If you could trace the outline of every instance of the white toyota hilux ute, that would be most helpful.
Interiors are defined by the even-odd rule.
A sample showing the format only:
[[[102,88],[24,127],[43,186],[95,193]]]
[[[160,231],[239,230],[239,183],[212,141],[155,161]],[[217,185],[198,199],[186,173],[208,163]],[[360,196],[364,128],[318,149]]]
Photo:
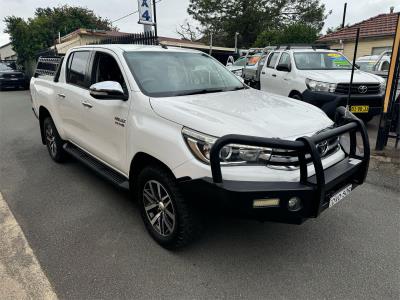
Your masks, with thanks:
[[[171,249],[184,246],[198,235],[202,218],[208,209],[255,219],[300,224],[306,219],[316,217],[325,209],[335,204],[364,181],[368,170],[369,156],[368,137],[362,122],[343,108],[338,109],[336,122],[331,121],[321,110],[307,103],[249,88],[217,61],[208,55],[197,51],[156,46],[123,45],[80,46],[69,50],[53,76],[45,70],[51,59],[40,58],[36,74],[30,83],[34,114],[38,117],[43,144],[47,146],[51,159],[61,163],[67,155],[76,158],[119,187],[131,190],[139,205],[144,223],[151,236],[162,246]]]
[[[285,47],[287,48],[278,48],[270,53],[260,75],[260,88],[261,90],[301,100],[314,105],[320,108],[329,116],[333,118],[337,107],[349,105],[349,110],[365,121],[368,121],[381,112],[382,104],[386,85],[384,79],[378,76],[356,69],[354,73],[353,83],[351,89],[351,98],[347,104],[352,69],[352,65],[347,58],[337,51],[324,49],[307,48],[303,47],[295,48]]]

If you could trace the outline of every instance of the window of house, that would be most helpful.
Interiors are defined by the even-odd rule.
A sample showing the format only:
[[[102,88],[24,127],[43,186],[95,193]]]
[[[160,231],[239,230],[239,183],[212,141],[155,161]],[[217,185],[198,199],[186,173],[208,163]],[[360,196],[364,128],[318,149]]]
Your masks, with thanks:
[[[384,47],[373,47],[371,53],[371,55],[380,55],[382,52],[387,51],[391,51],[392,49],[392,47],[390,46],[386,46]]]

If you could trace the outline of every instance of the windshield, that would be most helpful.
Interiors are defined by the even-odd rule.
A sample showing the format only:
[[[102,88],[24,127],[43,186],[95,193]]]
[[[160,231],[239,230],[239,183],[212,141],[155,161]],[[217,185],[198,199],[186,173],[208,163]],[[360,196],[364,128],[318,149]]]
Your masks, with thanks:
[[[350,70],[352,67],[351,63],[342,55],[340,53],[328,52],[298,52],[294,54],[294,58],[296,65],[297,69],[304,70],[337,70],[341,69]]]
[[[232,64],[235,66],[244,66],[246,63],[246,59],[247,58],[243,57],[238,59]]]
[[[0,63],[0,71],[10,71],[14,69],[12,68],[7,64],[3,63]]]
[[[214,59],[207,55],[202,53],[166,52],[160,52],[125,52],[124,56],[135,79],[144,94],[154,97],[163,97],[229,91],[246,88],[237,77]]]

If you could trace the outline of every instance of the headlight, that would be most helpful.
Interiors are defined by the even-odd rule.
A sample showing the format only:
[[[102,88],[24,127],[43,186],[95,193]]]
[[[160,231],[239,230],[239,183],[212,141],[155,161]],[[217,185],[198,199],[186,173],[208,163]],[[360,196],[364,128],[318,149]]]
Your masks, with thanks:
[[[238,69],[240,70],[235,70],[231,72],[237,76],[241,77],[243,72],[242,69]]]
[[[267,165],[272,153],[272,149],[263,147],[259,147],[231,144],[222,148],[220,152],[220,161],[222,165],[245,165],[249,164],[256,165]],[[217,138],[187,128],[183,128],[182,133],[185,141],[193,155],[199,160],[206,164],[210,164],[210,151]]]
[[[380,83],[380,92],[382,93],[386,92],[386,81],[384,81]]]
[[[312,90],[310,91],[325,92],[331,92],[331,93],[335,92],[336,88],[337,85],[333,83],[329,83],[317,81],[310,79],[307,78],[305,82],[308,89]]]

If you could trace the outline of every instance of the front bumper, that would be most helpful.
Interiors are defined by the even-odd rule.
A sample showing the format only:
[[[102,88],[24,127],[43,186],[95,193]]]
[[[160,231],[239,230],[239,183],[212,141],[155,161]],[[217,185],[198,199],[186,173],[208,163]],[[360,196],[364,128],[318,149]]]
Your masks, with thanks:
[[[3,88],[11,88],[24,87],[26,86],[26,82],[25,78],[21,78],[13,79],[2,78],[1,80],[0,78],[0,87]]]
[[[185,180],[180,183],[183,193],[190,199],[195,200],[196,203],[205,201],[217,208],[219,207],[247,218],[287,223],[300,224],[306,219],[318,217],[320,213],[329,207],[329,199],[338,191],[351,184],[353,189],[364,182],[368,169],[370,153],[367,133],[363,122],[348,113],[345,118],[345,109],[341,106],[338,110],[338,126],[332,129],[310,137],[303,137],[293,141],[234,135],[227,135],[217,140],[211,151],[211,168],[213,178],[206,177],[193,180]],[[242,144],[292,150],[298,151],[300,163],[300,180],[296,182],[253,182],[223,180],[219,159],[219,152],[226,144]],[[350,148],[344,160],[324,170],[316,144],[336,136],[340,136],[347,133],[350,137]],[[273,199],[279,199],[279,204],[272,207],[254,207],[254,200],[262,200]],[[288,210],[288,200],[293,197],[299,197],[302,202],[302,208],[295,212]],[[316,174],[308,177],[307,170],[307,162],[305,158],[306,154],[310,155]],[[357,132],[359,132],[362,140],[364,152],[362,156],[356,153],[357,141]]]
[[[314,92],[309,90],[303,91],[302,97],[303,101],[314,105],[322,109],[330,118],[334,117],[336,112],[336,108],[342,106],[346,106],[348,96],[344,94],[340,94],[325,92]],[[349,106],[353,106],[368,105],[369,109],[368,113],[363,113],[359,115],[375,116],[381,113],[384,93],[379,94],[371,95],[358,95],[352,94],[350,99]]]

